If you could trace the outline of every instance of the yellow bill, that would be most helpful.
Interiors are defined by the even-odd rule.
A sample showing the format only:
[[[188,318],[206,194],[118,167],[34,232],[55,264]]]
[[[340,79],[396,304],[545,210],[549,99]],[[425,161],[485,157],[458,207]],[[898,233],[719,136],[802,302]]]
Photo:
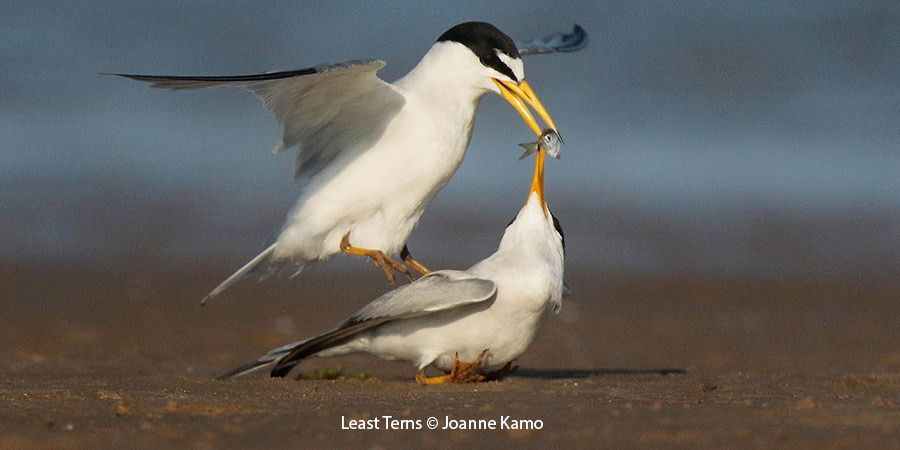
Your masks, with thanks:
[[[529,193],[529,198],[532,193],[537,193],[541,205],[546,216],[546,203],[544,197],[544,168],[545,152],[541,151],[535,155],[535,164],[533,177],[531,187]]]
[[[501,96],[508,101],[519,114],[536,135],[541,136],[542,130],[526,104],[535,110],[544,122],[551,128],[556,129],[555,124],[550,116],[527,81],[524,80],[517,84],[513,82],[493,79],[500,91]]]
[[[542,136],[543,130],[527,106],[531,106],[549,127],[556,131],[555,124],[536,94],[529,84],[524,80],[517,84],[512,82],[493,79],[500,91],[502,97],[510,103],[537,136]],[[536,193],[546,216],[546,205],[544,197],[544,169],[545,151],[538,151],[535,156],[535,162],[534,173],[529,194]]]

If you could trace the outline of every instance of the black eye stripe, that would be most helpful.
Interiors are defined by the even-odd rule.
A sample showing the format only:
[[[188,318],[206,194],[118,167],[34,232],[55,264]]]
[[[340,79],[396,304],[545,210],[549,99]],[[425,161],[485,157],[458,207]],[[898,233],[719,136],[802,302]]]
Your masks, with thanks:
[[[513,80],[513,81],[518,82],[518,79],[510,67],[507,65],[495,54],[492,59],[485,60],[484,58],[480,58],[480,61],[486,66],[490,67]]]

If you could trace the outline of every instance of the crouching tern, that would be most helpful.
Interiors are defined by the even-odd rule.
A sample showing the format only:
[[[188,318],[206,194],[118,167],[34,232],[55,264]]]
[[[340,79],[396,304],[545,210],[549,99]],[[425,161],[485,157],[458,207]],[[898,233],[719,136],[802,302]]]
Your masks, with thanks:
[[[275,242],[212,290],[203,301],[214,297],[240,279],[252,273],[264,275],[286,268],[296,274],[305,266],[340,253],[367,256],[383,270],[389,282],[393,282],[395,270],[411,277],[409,267],[423,274],[429,270],[412,257],[405,243],[428,203],[446,185],[461,163],[471,137],[476,108],[485,92],[499,94],[511,104],[537,136],[542,132],[529,106],[554,130],[555,124],[525,78],[522,55],[572,51],[585,47],[587,40],[584,30],[576,26],[573,32],[530,41],[520,47],[493,25],[479,22],[460,23],[445,32],[407,75],[393,83],[382,82],[375,73],[386,64],[379,60],[358,60],[291,71],[241,76],[160,76],[115,74],[173,90],[229,86],[245,88],[256,94],[281,123],[283,135],[274,152],[300,147],[295,176],[303,182],[302,194],[288,215]]]
[[[418,367],[417,382],[427,384],[480,381],[499,377],[511,370],[511,363],[527,349],[548,310],[558,312],[562,302],[565,240],[559,222],[551,213],[544,200],[543,181],[544,150],[536,155],[534,178],[526,203],[506,229],[498,249],[493,255],[464,271],[448,270],[434,271],[409,284],[393,290],[371,302],[331,331],[310,339],[289,344],[273,350],[254,361],[224,374],[222,378],[235,377],[271,366],[271,377],[283,377],[302,360],[310,356],[330,356],[354,353],[368,353],[385,359],[410,361]],[[429,366],[445,371],[446,375],[429,377],[424,374]]]

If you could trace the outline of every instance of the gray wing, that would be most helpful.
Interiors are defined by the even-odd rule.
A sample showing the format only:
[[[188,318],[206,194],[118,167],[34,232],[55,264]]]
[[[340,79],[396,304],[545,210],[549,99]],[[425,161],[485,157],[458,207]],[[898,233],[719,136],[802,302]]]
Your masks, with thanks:
[[[344,152],[363,149],[376,140],[393,117],[405,102],[404,97],[389,84],[378,78],[376,72],[386,64],[379,60],[355,60],[341,63],[323,65],[298,70],[239,76],[163,76],[124,74],[117,75],[150,83],[153,87],[177,90],[228,86],[245,88],[256,94],[280,123],[283,133],[282,139],[273,150],[279,152],[295,146],[300,147],[296,173],[298,177],[316,173]]]
[[[466,272],[446,270],[431,273],[414,282],[391,291],[373,301],[358,311],[332,331],[309,339],[288,344],[272,350],[256,360],[225,373],[219,378],[230,378],[247,374],[274,363],[271,375],[277,377],[283,377],[304,358],[343,343],[357,334],[395,320],[417,317],[466,305],[492,300],[496,294],[496,286],[492,281],[475,277]]]
[[[339,328],[375,319],[386,318],[398,318],[414,316],[445,310],[468,304],[490,300],[496,293],[496,286],[492,281],[475,277],[464,271],[444,270],[429,273],[414,282],[391,291],[374,300],[347,319]]]
[[[588,44],[588,38],[587,34],[583,28],[576,24],[571,33],[560,33],[540,38],[535,38],[528,42],[521,42],[516,44],[521,55],[530,55],[563,52],[571,52],[583,49]]]

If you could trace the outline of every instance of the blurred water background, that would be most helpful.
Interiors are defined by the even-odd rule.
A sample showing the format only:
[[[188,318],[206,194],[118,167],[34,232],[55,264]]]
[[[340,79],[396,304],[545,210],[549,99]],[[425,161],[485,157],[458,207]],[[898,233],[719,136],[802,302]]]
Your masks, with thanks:
[[[900,273],[900,9],[897,1],[475,2],[424,5],[419,2],[230,2],[215,1],[51,2],[5,2],[0,8],[0,261],[84,265],[109,269],[157,265],[175,269],[201,263],[235,269],[261,249],[299,193],[292,179],[294,153],[269,154],[279,134],[275,122],[249,93],[237,90],[170,92],[98,73],[235,74],[298,68],[332,61],[376,56],[389,62],[380,75],[389,81],[405,74],[444,30],[463,20],[488,20],[518,40],[570,29],[577,22],[590,33],[591,44],[580,53],[531,57],[525,62],[528,78],[559,125],[567,144],[561,161],[551,161],[547,173],[548,198],[567,233],[569,270],[608,273],[706,273],[720,275],[895,275]],[[462,267],[489,254],[525,196],[531,164],[517,161],[519,142],[534,140],[515,112],[497,96],[484,97],[468,156],[454,179],[427,211],[410,244],[423,261],[437,267]],[[363,263],[339,261],[328,268]]]

